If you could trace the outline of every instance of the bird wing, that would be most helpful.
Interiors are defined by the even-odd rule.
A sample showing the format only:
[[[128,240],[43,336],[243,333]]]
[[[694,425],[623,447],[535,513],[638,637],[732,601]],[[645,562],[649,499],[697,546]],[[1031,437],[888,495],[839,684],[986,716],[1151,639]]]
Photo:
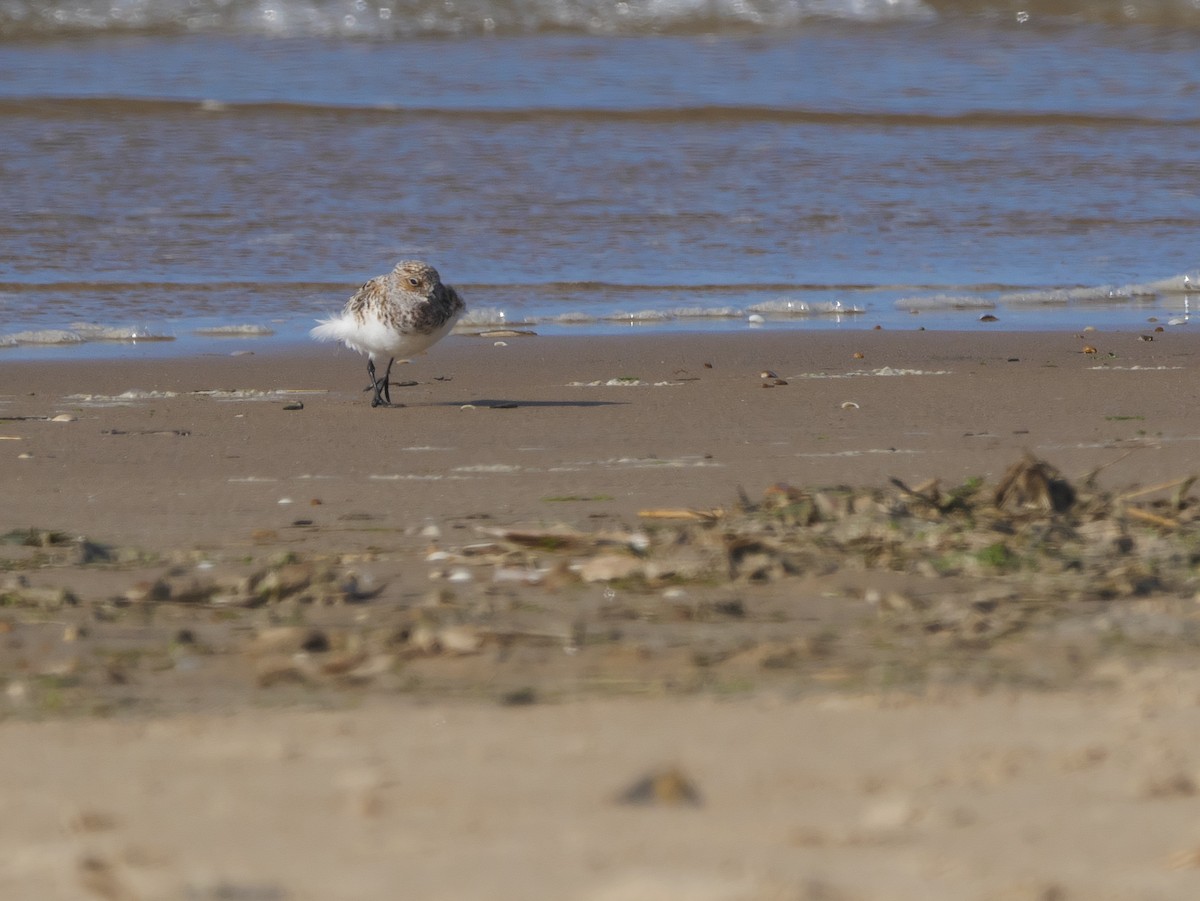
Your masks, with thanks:
[[[310,336],[319,341],[332,341],[343,340],[349,332],[362,325],[367,309],[372,305],[377,303],[384,291],[383,275],[371,279],[362,285],[347,302],[341,314],[331,316],[317,320],[318,325],[310,331]]]

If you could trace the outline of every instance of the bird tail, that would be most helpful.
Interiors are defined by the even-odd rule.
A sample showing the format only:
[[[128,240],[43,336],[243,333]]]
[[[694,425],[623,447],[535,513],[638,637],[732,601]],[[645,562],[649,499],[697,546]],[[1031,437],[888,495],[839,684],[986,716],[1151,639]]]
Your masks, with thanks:
[[[344,337],[344,323],[340,318],[332,317],[318,320],[318,325],[310,330],[311,337],[318,341],[338,341]]]

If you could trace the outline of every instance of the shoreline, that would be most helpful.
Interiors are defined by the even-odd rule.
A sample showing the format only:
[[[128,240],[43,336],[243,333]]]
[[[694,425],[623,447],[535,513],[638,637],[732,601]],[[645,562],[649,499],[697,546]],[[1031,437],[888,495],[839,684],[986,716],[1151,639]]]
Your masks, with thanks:
[[[762,321],[749,321],[747,311],[698,317],[671,313],[649,310],[623,317],[560,321],[553,318],[509,321],[501,315],[491,322],[460,325],[455,337],[470,338],[474,333],[510,329],[528,330],[547,340],[569,339],[658,338],[669,336],[743,336],[763,333],[823,335],[881,330],[892,332],[927,331],[955,334],[1076,334],[1086,330],[1112,334],[1128,332],[1152,333],[1157,326],[1172,334],[1185,333],[1191,318],[1189,308],[1172,305],[1090,309],[1073,305],[1051,305],[1036,312],[993,305],[966,308],[858,309],[849,312],[786,316],[768,313]],[[116,340],[97,337],[98,333],[129,333],[130,326],[46,326],[15,329],[12,334],[74,332],[79,340],[6,343],[7,333],[0,333],[0,361],[37,361],[51,355],[80,360],[175,359],[207,355],[304,353],[312,344],[307,331],[326,310],[315,309],[311,316],[233,324],[201,320],[190,325],[175,324],[179,331],[138,328],[155,336],[138,340]],[[220,335],[214,329],[235,329]],[[500,312],[485,305],[485,311]],[[997,317],[982,321],[984,315]]]

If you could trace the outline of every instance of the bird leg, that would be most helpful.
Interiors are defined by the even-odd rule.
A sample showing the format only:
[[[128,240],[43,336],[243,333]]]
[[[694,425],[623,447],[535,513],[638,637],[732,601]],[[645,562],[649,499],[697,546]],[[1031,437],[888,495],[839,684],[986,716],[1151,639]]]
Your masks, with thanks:
[[[384,400],[388,406],[392,405],[390,394],[390,374],[395,357],[389,359],[388,365],[382,381],[382,395]]]
[[[391,406],[389,381],[391,369],[395,358],[390,359],[387,369],[382,378],[376,378],[376,370],[373,358],[368,358],[368,371],[371,382],[371,386],[367,390],[374,390],[374,395],[371,402],[371,407],[384,406]]]

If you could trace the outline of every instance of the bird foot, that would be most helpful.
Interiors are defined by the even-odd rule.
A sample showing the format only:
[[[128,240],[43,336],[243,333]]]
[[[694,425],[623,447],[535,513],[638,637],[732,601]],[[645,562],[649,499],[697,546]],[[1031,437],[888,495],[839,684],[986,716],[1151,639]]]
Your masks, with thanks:
[[[379,407],[401,408],[406,405],[402,403],[395,403],[390,400],[390,397],[386,391],[377,391],[370,404],[372,408]],[[369,387],[362,390],[367,391],[374,390]]]

